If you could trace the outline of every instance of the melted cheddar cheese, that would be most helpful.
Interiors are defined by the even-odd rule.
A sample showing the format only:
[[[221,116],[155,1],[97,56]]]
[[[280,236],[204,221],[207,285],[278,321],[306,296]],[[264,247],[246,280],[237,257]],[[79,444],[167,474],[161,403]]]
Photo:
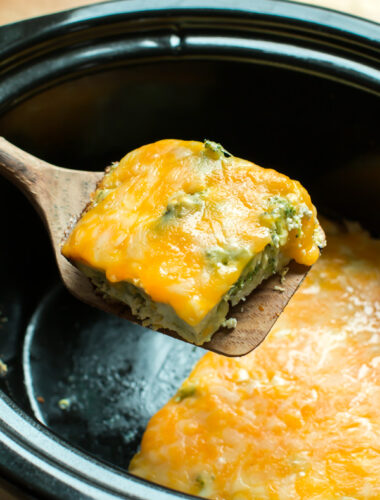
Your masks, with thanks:
[[[288,306],[264,343],[256,350],[243,358],[227,358],[210,352],[200,360],[180,390],[151,420],[142,439],[141,450],[131,461],[130,470],[133,474],[184,492],[220,500],[355,500],[378,500],[380,496],[380,240],[371,240],[365,232],[338,233],[332,225],[326,250]]]
[[[218,145],[209,141],[204,142],[173,140],[162,140],[132,151],[107,173],[97,190],[93,202],[80,219],[62,248],[62,253],[72,261],[103,271],[109,283],[129,282],[143,290],[153,301],[170,305],[178,316],[191,326],[198,325],[237,281],[248,262],[268,245],[279,244],[274,239],[279,211],[272,200],[288,204],[289,215],[284,207],[281,212],[288,222],[287,240],[282,251],[285,256],[305,265],[312,265],[319,256],[319,246],[323,240],[314,207],[307,192],[299,183],[273,170],[262,168],[250,162],[229,155]],[[219,253],[234,255],[227,263],[212,263],[212,256]]]

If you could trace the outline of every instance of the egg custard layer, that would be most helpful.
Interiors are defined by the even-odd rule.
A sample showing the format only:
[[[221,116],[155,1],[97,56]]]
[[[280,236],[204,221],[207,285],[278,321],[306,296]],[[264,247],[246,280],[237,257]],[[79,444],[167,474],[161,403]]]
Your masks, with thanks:
[[[129,470],[135,475],[187,493],[220,500],[355,500],[378,500],[380,496],[380,240],[374,240],[361,230],[341,234],[331,225],[327,248],[287,307],[264,343],[256,350],[242,358],[228,358],[210,352],[202,358],[177,393],[150,421],[142,440],[140,452],[132,459]]]
[[[235,304],[264,279],[282,268],[292,259],[302,264],[311,265],[319,258],[319,246],[324,246],[324,236],[316,217],[316,211],[307,192],[300,184],[277,172],[229,155],[220,145],[210,141],[163,140],[139,148],[126,155],[120,162],[109,169],[95,192],[93,200],[76,225],[62,248],[62,253],[89,277],[104,295],[128,304],[135,315],[154,328],[170,328],[191,341],[201,345],[224,323],[230,303]]]

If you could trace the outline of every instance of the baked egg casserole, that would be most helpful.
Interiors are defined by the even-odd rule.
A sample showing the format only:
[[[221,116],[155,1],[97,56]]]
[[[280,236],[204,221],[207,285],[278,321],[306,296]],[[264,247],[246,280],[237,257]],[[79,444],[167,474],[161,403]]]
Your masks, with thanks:
[[[142,439],[141,449],[130,462],[130,473],[182,492],[218,500],[380,500],[380,240],[374,240],[356,226],[350,226],[351,232],[342,232],[333,224],[327,228],[328,246],[288,305],[263,344],[258,349],[243,357],[233,359],[209,352],[201,359],[176,394],[150,421]]]
[[[300,183],[271,169],[264,169],[248,161],[232,156],[220,145],[211,141],[199,142],[167,139],[144,146],[129,153],[118,163],[108,168],[91,201],[63,245],[62,253],[91,280],[103,297],[127,304],[136,318],[153,329],[167,329],[175,332],[185,339],[199,345],[207,341],[222,326],[233,327],[237,321],[232,318],[226,319],[230,305],[236,304],[255,289],[265,278],[284,269],[291,259],[309,266],[317,260],[325,239],[309,195]]]

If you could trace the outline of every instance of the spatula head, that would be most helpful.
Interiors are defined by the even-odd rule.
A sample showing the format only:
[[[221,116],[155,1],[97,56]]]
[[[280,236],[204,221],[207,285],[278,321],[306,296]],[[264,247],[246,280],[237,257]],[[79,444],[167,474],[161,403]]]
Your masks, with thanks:
[[[131,313],[128,307],[123,304],[107,301],[96,292],[90,281],[73,266],[61,253],[62,244],[71,228],[88,204],[97,184],[104,174],[100,172],[79,171],[61,168],[49,164],[21,150],[0,137],[0,171],[17,185],[28,197],[34,205],[47,226],[54,249],[60,274],[65,285],[70,292],[81,301],[105,311],[139,324],[138,320]],[[232,316],[237,319],[237,326],[233,330],[221,329],[213,335],[212,340],[204,344],[203,348],[229,356],[241,356],[248,353],[261,343],[300,284],[310,268],[291,262],[287,276],[283,284],[278,276],[273,276],[261,284],[244,302],[239,304],[232,309]],[[183,340],[173,332],[165,330],[159,330],[168,335]]]
[[[256,348],[265,338],[310,269],[291,260],[289,270],[283,281],[278,274],[273,276],[266,280],[247,297],[245,301],[238,304],[232,308],[230,316],[237,318],[237,326],[233,329],[222,328],[214,334],[211,340],[203,345],[203,348],[228,356],[242,356]],[[105,299],[97,293],[89,280],[62,256],[61,249],[65,236],[83,211],[103,174],[99,172],[82,172],[59,169],[58,173],[60,186],[63,186],[62,194],[57,198],[55,206],[60,208],[52,210],[49,214],[49,227],[55,250],[58,265],[63,282],[70,292],[80,300],[90,305],[138,324],[141,324],[126,305]],[[183,341],[184,339],[172,331],[162,329],[158,331]]]

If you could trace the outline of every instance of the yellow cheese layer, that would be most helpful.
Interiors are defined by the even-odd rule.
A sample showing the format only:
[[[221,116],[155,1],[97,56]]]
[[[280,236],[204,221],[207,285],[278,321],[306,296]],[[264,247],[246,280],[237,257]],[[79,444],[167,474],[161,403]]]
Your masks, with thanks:
[[[143,437],[140,451],[129,464],[132,473],[163,485],[189,493],[219,500],[380,500],[380,241],[371,240],[363,231],[350,234],[328,234],[328,246],[300,289],[293,298],[265,342],[256,350],[243,358],[227,358],[210,352],[200,360],[176,396],[152,418]]]
[[[283,199],[302,212],[302,231],[292,229],[284,253],[302,264],[312,265],[320,255],[315,236],[318,225],[315,209],[306,190],[297,182],[273,170],[262,168],[250,162],[227,155],[218,145],[194,141],[162,140],[135,150],[128,154],[105,176],[95,196],[95,201],[81,218],[63,247],[62,254],[74,261],[79,261],[103,271],[110,282],[128,281],[141,288],[155,301],[171,305],[179,317],[193,326],[198,324],[238,279],[248,261],[272,242],[274,216],[270,211],[270,200],[276,197]],[[234,260],[226,265],[211,265],[209,256],[219,249],[234,254]]]

